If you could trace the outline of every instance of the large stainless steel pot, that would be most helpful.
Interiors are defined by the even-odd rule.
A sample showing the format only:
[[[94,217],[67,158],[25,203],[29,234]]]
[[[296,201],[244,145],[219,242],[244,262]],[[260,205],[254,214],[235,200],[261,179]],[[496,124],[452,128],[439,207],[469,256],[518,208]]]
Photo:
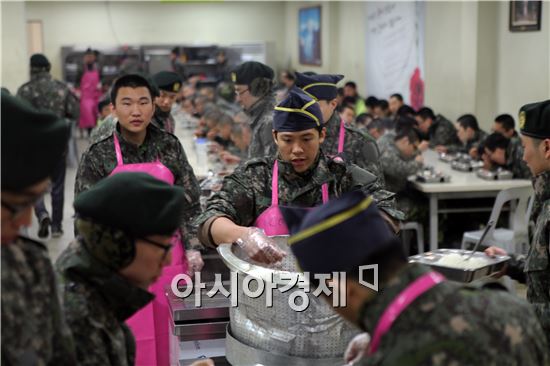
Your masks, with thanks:
[[[299,287],[295,286],[283,294],[278,288],[287,285],[296,279],[303,279],[303,275],[299,272],[294,258],[287,243],[287,236],[273,237],[279,247],[288,253],[284,261],[281,269],[272,269],[250,262],[236,245],[224,244],[217,247],[222,259],[231,270],[237,273],[237,284],[238,306],[230,308],[230,331],[234,338],[251,347],[280,354],[309,359],[315,364],[315,359],[332,358],[341,358],[348,343],[359,331],[334,312],[332,308],[321,298],[312,295],[313,287],[308,295],[310,304],[304,312],[296,312],[289,305],[289,296]],[[243,282],[247,276],[266,281],[278,286],[273,291],[273,307],[266,307],[266,290],[257,298],[245,296]],[[257,287],[257,281],[251,281],[249,288],[254,291]],[[330,253],[317,253],[317,255],[330,255]]]

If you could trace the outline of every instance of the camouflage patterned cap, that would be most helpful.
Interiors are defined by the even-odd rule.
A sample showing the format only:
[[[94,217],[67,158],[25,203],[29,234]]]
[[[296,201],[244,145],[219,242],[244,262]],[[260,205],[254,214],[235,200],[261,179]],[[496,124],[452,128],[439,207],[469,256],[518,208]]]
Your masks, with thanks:
[[[181,224],[185,206],[184,190],[180,187],[167,184],[145,173],[128,172],[116,174],[103,179],[90,189],[77,196],[74,202],[74,207],[77,214],[86,219],[118,229],[135,238],[142,238],[152,235],[172,235]]]
[[[69,137],[69,125],[53,113],[35,110],[27,101],[10,95],[2,90],[1,99],[1,168],[2,190],[21,190],[39,182],[49,177],[60,160],[63,159]]]
[[[519,125],[521,134],[538,139],[543,139],[550,138],[550,100],[528,104],[521,107],[519,114]]]

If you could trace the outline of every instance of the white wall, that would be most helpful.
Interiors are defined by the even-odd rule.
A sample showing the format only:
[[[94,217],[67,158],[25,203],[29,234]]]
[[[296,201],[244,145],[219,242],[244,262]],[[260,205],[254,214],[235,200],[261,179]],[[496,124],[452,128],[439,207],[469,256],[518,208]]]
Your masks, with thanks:
[[[168,44],[181,43],[226,45],[232,43],[254,41],[274,41],[276,46],[277,63],[282,64],[285,60],[284,5],[279,2],[197,2],[183,3],[149,2],[122,2],[26,2],[28,19],[43,19],[45,39],[45,52],[52,61],[52,73],[59,78],[61,74],[61,46],[76,44],[86,46],[114,45],[121,44]]]
[[[29,74],[29,57],[27,49],[26,24],[25,11],[25,4],[21,2],[1,2],[0,7],[2,15],[2,51],[1,62],[2,76],[1,85],[8,88],[12,94],[16,93],[19,86],[28,80]]]
[[[524,104],[550,98],[550,2],[543,2],[542,31],[534,32],[513,33],[508,31],[509,3],[499,3],[499,12],[498,25],[499,29],[497,75],[497,113],[509,113],[516,117],[520,107]]]

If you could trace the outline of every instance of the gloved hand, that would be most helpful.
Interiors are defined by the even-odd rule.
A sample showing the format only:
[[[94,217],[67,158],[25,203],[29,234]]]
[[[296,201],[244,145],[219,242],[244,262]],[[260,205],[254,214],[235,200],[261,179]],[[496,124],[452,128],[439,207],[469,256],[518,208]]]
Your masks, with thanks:
[[[236,243],[251,259],[264,264],[274,264],[280,262],[287,254],[279,248],[274,241],[274,240],[266,236],[262,229],[254,227],[249,227],[243,236],[236,240]]]
[[[357,335],[352,339],[348,345],[344,355],[344,359],[347,365],[352,365],[360,360],[366,354],[368,346],[370,342],[371,338],[369,334],[365,332]]]
[[[186,251],[186,255],[188,264],[188,275],[192,277],[194,277],[193,276],[195,272],[199,272],[203,269],[204,264],[201,253],[197,250],[190,249]]]

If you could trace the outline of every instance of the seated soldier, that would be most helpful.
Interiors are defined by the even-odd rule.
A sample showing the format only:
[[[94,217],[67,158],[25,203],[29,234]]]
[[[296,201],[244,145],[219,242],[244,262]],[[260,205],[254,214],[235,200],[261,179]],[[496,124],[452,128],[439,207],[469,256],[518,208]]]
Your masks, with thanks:
[[[62,296],[66,318],[75,340],[78,365],[134,365],[136,347],[132,333],[124,321],[153,300],[154,295],[146,290],[161,274],[163,267],[171,262],[171,237],[180,225],[185,203],[185,192],[183,188],[170,185],[144,173],[119,173],[102,180],[88,190],[77,196],[74,203],[78,236],[61,254],[56,263],[56,268],[62,282]]]
[[[513,178],[518,179],[530,179],[532,176],[527,164],[523,160],[523,147],[520,145],[512,143],[512,141],[499,133],[496,132],[486,137],[483,143],[484,151],[482,158],[485,163],[485,168],[491,170],[500,167],[513,173]]]
[[[321,294],[333,307],[337,296],[345,295],[345,304],[333,308],[336,312],[365,332],[352,340],[345,355],[345,362],[359,365],[549,365],[549,349],[542,329],[533,310],[523,299],[508,293],[498,283],[469,285],[448,281],[440,274],[420,264],[409,264],[402,250],[402,245],[384,223],[371,197],[367,197],[361,192],[351,192],[320,207],[310,210],[282,207],[281,210],[290,232],[289,245],[301,269],[309,274],[310,281],[314,284],[324,283],[325,287],[331,287],[329,295]],[[334,272],[345,272],[346,276],[340,276],[338,281],[332,278]]]
[[[233,123],[231,131],[231,140],[232,144],[228,148],[227,150],[220,153],[220,156],[223,161],[228,164],[237,164],[241,162],[246,160],[248,156],[248,146],[250,145],[251,137],[251,132],[250,128],[247,124],[239,123]]]
[[[460,116],[457,120],[457,136],[461,143],[459,146],[446,146],[446,148],[440,149],[437,152],[464,153],[469,155],[473,158],[478,158],[478,145],[484,140],[487,135],[487,133],[480,129],[476,117],[470,114]]]
[[[215,127],[216,134],[212,140],[218,143],[223,149],[227,149],[232,144],[231,139],[231,133],[232,127],[234,123],[232,117],[225,113],[222,113],[219,118],[217,122],[216,129]]]
[[[374,112],[375,117],[380,118],[389,118],[391,117],[391,113],[389,109],[389,104],[387,100],[383,99],[379,99],[375,106],[374,107]]]
[[[384,135],[386,131],[384,123],[382,119],[377,118],[370,122],[366,127],[367,130],[370,135],[377,140]]]
[[[454,146],[459,144],[455,126],[441,114],[435,115],[432,109],[424,107],[417,112],[416,117],[418,124],[418,128],[423,135],[422,139],[429,141],[429,147],[439,152],[445,150],[449,146]]]

